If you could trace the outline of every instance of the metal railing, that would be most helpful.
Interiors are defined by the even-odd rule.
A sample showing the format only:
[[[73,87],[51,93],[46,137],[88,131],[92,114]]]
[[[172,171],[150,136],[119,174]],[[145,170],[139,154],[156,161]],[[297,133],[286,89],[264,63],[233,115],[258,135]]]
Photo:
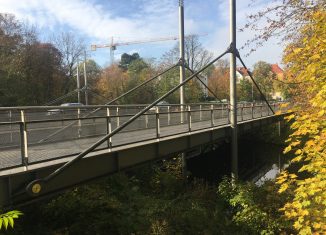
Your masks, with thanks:
[[[58,106],[22,107],[0,107],[0,169],[23,165],[26,166],[33,163],[74,155],[79,153],[101,136],[107,135],[141,110],[148,105],[97,105],[95,106],[67,107]],[[185,133],[229,124],[229,103],[200,103],[183,105],[183,109],[179,104],[160,105],[155,106],[139,117],[131,124],[101,145],[95,150],[110,148]],[[238,122],[273,115],[268,106],[263,103],[238,103]],[[41,143],[40,141],[65,126],[75,120],[75,124],[70,126],[51,139]],[[271,104],[274,111],[280,110],[280,103]],[[102,110],[85,117],[85,115],[98,108]]]

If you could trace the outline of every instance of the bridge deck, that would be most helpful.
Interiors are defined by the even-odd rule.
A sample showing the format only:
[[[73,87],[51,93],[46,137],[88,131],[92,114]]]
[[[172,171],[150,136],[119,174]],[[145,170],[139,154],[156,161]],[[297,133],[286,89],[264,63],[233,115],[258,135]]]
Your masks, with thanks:
[[[108,133],[108,125],[112,130],[122,123],[126,121],[141,108],[128,110],[123,113],[116,111],[110,120],[110,124],[108,124],[108,117],[101,113],[102,116],[91,117],[87,119],[77,118],[68,113],[70,120],[65,119],[59,120],[39,120],[45,116],[38,113],[30,113],[25,122],[17,122],[19,116],[10,120],[16,120],[16,122],[0,125],[0,170],[24,165],[22,160],[24,155],[28,158],[28,164],[32,164],[75,155],[86,149]],[[110,147],[114,148],[128,144],[189,132],[228,124],[228,110],[220,106],[214,108],[210,105],[211,110],[193,107],[191,112],[185,112],[183,123],[180,123],[181,117],[179,112],[165,112],[158,115],[152,113],[142,116],[123,131],[113,136],[110,140]],[[255,109],[250,106],[242,108],[238,115],[238,120],[248,120],[265,116],[271,115],[267,108],[262,106],[256,106]],[[105,142],[95,150],[108,149],[109,143]],[[22,144],[24,140],[24,127],[26,132],[26,141],[25,146]]]

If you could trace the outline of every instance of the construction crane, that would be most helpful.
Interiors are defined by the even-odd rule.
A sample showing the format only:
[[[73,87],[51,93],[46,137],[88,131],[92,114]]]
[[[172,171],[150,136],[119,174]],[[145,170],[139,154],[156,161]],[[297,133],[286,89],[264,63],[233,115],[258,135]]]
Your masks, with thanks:
[[[117,46],[122,46],[136,44],[149,43],[154,42],[165,41],[174,40],[178,40],[179,38],[178,36],[175,36],[171,37],[165,37],[148,39],[142,40],[138,40],[126,42],[115,42],[113,41],[113,37],[111,37],[111,43],[109,44],[95,45],[91,45],[91,50],[94,51],[98,48],[110,48],[110,54],[111,64],[113,64],[114,60],[114,52],[117,48]],[[185,37],[190,37],[195,35],[193,34],[192,35],[188,35]],[[206,36],[207,34],[198,35],[196,34],[198,36]]]

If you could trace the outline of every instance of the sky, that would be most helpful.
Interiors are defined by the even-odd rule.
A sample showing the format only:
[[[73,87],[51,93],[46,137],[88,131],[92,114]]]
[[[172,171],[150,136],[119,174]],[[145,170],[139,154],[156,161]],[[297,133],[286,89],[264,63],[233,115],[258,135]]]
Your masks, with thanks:
[[[84,39],[89,49],[91,44],[109,44],[112,36],[115,42],[143,40],[178,36],[178,8],[179,0],[0,0],[0,13],[13,13],[19,20],[36,26],[43,41],[47,41],[50,35],[59,33],[63,31],[68,31]],[[229,0],[184,0],[185,18],[185,34],[200,34],[200,41],[206,49],[218,55],[225,51],[229,44]],[[116,59],[120,58],[121,54],[138,52],[143,58],[160,58],[163,53],[173,48],[177,41],[171,40],[151,43],[136,44],[118,47],[115,53]],[[273,39],[243,60],[250,67],[256,62],[261,60],[271,63],[281,63],[282,48],[277,39]],[[241,28],[246,23],[247,15],[269,5],[270,0],[256,0],[254,4],[248,6],[253,0],[237,0],[237,28]],[[110,53],[108,47],[88,53],[101,67],[110,63]],[[248,30],[244,32],[237,32],[237,44],[239,49],[249,39],[253,37],[254,33]],[[245,55],[248,49],[240,50],[241,55]]]

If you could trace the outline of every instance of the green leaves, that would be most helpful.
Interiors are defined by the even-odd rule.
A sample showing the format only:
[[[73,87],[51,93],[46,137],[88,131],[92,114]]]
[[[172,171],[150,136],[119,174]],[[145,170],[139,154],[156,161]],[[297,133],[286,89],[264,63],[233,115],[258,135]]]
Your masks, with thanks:
[[[13,228],[14,226],[14,219],[20,218],[18,217],[21,215],[23,215],[23,213],[17,210],[13,210],[13,211],[8,212],[4,214],[0,214],[0,231],[2,228],[7,229],[8,227],[9,226]]]

